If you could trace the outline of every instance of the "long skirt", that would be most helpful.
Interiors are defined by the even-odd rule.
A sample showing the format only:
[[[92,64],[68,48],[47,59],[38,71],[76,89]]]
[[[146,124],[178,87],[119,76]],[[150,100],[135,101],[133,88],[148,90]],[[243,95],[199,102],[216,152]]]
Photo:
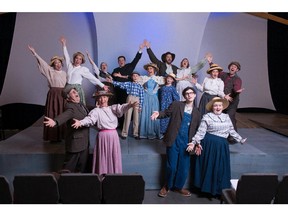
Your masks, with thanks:
[[[203,95],[201,97],[199,104],[199,109],[201,116],[201,117],[205,114],[209,112],[207,111],[206,108],[207,103],[215,97],[218,95],[211,95],[207,93],[203,93]]]
[[[154,110],[155,111],[159,111],[159,102],[157,94],[151,94],[145,93],[144,96],[144,100],[140,119],[139,132],[139,134],[140,138],[149,139],[153,139],[158,138],[158,139],[162,138],[162,136],[160,132],[160,121],[159,119],[153,120],[151,120],[151,116]]]
[[[194,185],[199,188],[202,192],[209,193],[213,195],[221,195],[223,189],[231,187],[230,178],[231,180],[230,159],[229,145],[226,138],[221,137],[206,133],[205,137],[201,142],[203,149],[201,155],[196,157],[195,164],[195,176]]]
[[[117,131],[114,129],[112,130],[103,130],[99,131],[96,137],[96,143],[94,147],[93,158],[92,173],[95,173],[100,175],[103,174],[114,174],[118,173],[121,174],[122,172],[122,163],[121,150],[119,138]]]
[[[64,99],[62,95],[62,92],[63,88],[61,88],[51,87],[47,94],[45,109],[45,116],[46,116],[53,119],[57,116],[61,114],[64,110],[65,105],[66,101]],[[52,128],[44,126],[43,129],[43,139],[46,141],[60,141],[65,138],[66,126],[66,124],[60,125],[62,126]]]

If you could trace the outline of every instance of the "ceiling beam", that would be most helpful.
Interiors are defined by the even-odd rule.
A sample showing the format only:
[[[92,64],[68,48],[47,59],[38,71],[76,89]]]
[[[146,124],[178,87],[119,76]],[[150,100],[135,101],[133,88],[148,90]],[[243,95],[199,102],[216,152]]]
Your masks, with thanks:
[[[254,13],[248,12],[248,14],[262,18],[267,20],[271,20],[285,25],[288,25],[288,20],[274,15],[268,13],[262,12],[256,12]]]

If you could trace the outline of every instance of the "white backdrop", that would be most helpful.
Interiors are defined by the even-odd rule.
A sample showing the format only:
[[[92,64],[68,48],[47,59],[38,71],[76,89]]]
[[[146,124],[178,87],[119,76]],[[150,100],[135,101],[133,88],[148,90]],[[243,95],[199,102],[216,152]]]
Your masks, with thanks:
[[[181,59],[187,57],[192,65],[202,58],[207,51],[213,52],[214,62],[220,64],[225,70],[230,61],[237,60],[242,64],[242,70],[238,73],[242,79],[245,90],[241,96],[239,107],[255,107],[275,109],[271,99],[268,81],[267,56],[267,21],[244,13],[202,13],[198,12],[184,13],[147,13],[143,12],[137,13],[102,13],[98,12],[93,14],[87,13],[17,13],[16,24],[10,58],[3,90],[0,99],[0,105],[19,102],[44,105],[48,89],[46,80],[39,72],[36,66],[36,61],[27,48],[28,44],[32,45],[43,58],[48,61],[54,55],[63,54],[59,39],[63,34],[68,40],[68,50],[72,56],[75,51],[90,52],[97,63],[106,61],[111,72],[117,65],[117,56],[122,55],[126,56],[127,62],[131,62],[144,38],[149,40],[156,56],[160,59],[162,54],[167,51],[175,52],[176,56],[174,63],[179,66]],[[83,84],[88,104],[93,105],[94,101],[91,96],[95,88],[91,83],[85,80]],[[141,73],[145,73],[143,67],[149,60],[145,49],[136,69]],[[200,84],[206,75],[207,65],[200,72]],[[91,68],[88,62],[84,65]]]

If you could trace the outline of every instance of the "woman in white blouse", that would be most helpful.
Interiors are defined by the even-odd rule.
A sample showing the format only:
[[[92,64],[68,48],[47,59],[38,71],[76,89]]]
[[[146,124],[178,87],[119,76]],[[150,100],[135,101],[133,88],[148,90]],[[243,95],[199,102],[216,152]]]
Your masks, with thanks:
[[[85,78],[89,80],[92,84],[97,85],[98,85],[105,90],[108,91],[108,86],[106,86],[90,72],[88,68],[84,66],[81,65],[85,63],[85,57],[83,53],[79,52],[74,53],[73,56],[73,61],[71,62],[69,54],[66,45],[66,40],[63,36],[62,38],[61,36],[60,41],[62,43],[64,56],[67,68],[67,85],[69,84],[74,86],[77,90],[79,94],[80,98],[80,101],[85,105],[86,105],[85,96],[82,86],[82,82],[83,78]]]
[[[207,69],[207,74],[211,75],[209,77],[205,77],[203,82],[201,86],[194,77],[193,79],[192,77],[192,81],[197,89],[203,93],[200,100],[199,105],[199,110],[202,116],[207,113],[206,106],[206,105],[212,98],[217,97],[225,98],[229,101],[229,95],[226,96],[224,93],[224,83],[219,77],[218,79],[219,72],[224,71],[221,67],[216,64],[212,64],[208,70]]]
[[[242,144],[246,141],[235,130],[228,114],[222,113],[223,110],[228,107],[229,103],[227,100],[219,97],[214,97],[206,106],[206,108],[209,112],[203,116],[199,127],[191,143],[188,143],[187,151],[190,152],[195,151],[196,155],[198,155],[195,160],[195,167],[194,186],[200,189],[200,191],[216,197],[221,195],[222,189],[229,188],[231,187],[230,181],[231,177],[229,144],[227,140],[228,135],[232,136],[236,140]]]

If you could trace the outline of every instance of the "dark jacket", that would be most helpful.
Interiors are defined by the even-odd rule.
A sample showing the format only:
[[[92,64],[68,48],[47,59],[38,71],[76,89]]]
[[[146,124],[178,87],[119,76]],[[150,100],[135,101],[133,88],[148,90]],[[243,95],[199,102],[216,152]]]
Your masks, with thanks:
[[[167,75],[166,72],[167,67],[165,62],[160,61],[154,54],[152,50],[150,49],[152,48],[147,48],[147,53],[151,61],[155,64],[156,64],[159,69],[159,72],[156,74],[159,76],[165,76]],[[171,64],[173,72],[176,76],[177,72],[178,67],[172,64],[172,66]]]
[[[81,107],[80,103],[67,102],[66,106],[65,107],[65,111],[56,117],[55,117],[54,121],[58,122],[57,123],[57,126],[61,125],[65,122],[67,124],[67,128],[65,140],[65,148],[67,152],[79,152],[84,150],[88,148],[89,146],[89,127],[83,127],[76,129],[75,129],[70,126],[74,123],[73,118],[80,120],[87,116],[88,112],[87,108],[82,105]]]
[[[174,101],[168,108],[168,109],[159,112],[159,114],[158,118],[161,118],[170,117],[170,119],[167,130],[164,136],[163,141],[167,147],[172,146],[178,134],[184,114],[184,111],[186,103],[183,101]],[[200,124],[201,119],[199,110],[195,107],[194,107],[192,112],[192,116],[190,125],[189,130],[189,142],[193,141],[192,140],[192,137],[195,135],[198,128]]]

